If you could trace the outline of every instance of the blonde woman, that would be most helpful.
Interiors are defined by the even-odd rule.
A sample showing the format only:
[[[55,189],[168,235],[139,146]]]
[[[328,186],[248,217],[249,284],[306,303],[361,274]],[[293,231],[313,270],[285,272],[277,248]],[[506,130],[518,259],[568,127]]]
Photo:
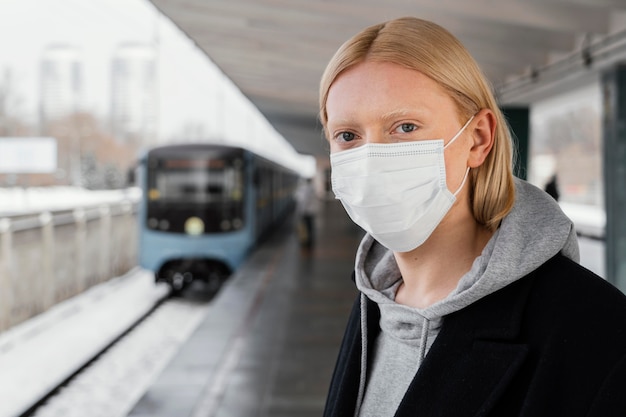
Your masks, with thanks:
[[[458,40],[441,26],[415,18],[402,18],[369,27],[346,42],[330,60],[320,84],[320,117],[330,146],[333,190],[354,222],[367,232],[357,251],[354,278],[360,294],[349,320],[328,396],[325,416],[533,416],[626,416],[626,296],[579,264],[575,228],[551,196],[512,175],[512,143],[507,124],[479,67]]]

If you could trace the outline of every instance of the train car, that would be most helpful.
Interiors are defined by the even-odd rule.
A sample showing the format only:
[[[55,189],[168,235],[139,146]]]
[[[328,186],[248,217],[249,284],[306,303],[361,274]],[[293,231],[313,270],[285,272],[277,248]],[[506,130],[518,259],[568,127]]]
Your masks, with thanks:
[[[194,280],[212,282],[223,280],[237,268],[260,239],[294,207],[294,195],[299,177],[296,173],[243,148],[213,144],[183,144],[158,147],[148,150],[139,161],[137,179],[143,192],[138,214],[139,232],[139,266],[154,272],[156,281],[165,281],[178,291]]]

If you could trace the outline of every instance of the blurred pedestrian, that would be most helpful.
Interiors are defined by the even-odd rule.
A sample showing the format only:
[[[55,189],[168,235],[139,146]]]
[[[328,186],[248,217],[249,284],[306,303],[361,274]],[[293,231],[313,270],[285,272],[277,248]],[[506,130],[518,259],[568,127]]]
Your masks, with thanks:
[[[560,194],[558,188],[557,176],[555,173],[551,178],[550,180],[545,186],[544,190],[557,201],[559,200]]]
[[[626,297],[610,284],[578,264],[579,253],[574,226],[548,194],[512,175],[512,144],[510,132],[489,85],[473,58],[453,35],[434,23],[414,18],[402,18],[369,27],[343,44],[329,63],[320,82],[320,118],[330,145],[333,190],[354,222],[367,231],[356,254],[354,278],[360,294],[351,313],[329,391],[324,416],[404,416],[548,416],[589,417],[626,416]]]
[[[298,232],[302,248],[310,249],[314,246],[315,236],[315,218],[319,210],[319,201],[314,188],[312,178],[306,178],[301,182],[299,187],[296,192],[297,210]]]

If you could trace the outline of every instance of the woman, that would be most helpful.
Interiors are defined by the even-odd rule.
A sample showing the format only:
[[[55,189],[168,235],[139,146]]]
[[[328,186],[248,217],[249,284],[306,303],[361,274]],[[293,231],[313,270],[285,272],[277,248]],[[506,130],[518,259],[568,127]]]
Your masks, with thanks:
[[[357,251],[354,278],[360,294],[350,317],[327,399],[325,416],[626,416],[626,296],[578,264],[578,248],[573,224],[546,193],[512,176],[512,143],[506,122],[480,69],[458,40],[437,24],[414,18],[402,18],[367,28],[346,42],[330,61],[323,76],[320,91],[320,117],[330,145],[333,189],[353,221],[367,232]]]

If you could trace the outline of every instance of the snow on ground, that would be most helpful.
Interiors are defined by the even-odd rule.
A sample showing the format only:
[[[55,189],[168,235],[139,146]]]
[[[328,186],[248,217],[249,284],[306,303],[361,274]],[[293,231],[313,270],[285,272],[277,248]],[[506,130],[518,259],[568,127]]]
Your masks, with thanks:
[[[84,293],[60,304],[42,314],[0,334],[0,417],[14,417],[23,413],[39,399],[81,367],[85,362],[109,344],[133,323],[149,311],[157,300],[165,296],[169,289],[164,285],[155,285],[152,274],[144,270],[136,269],[123,276],[91,288]]]
[[[564,213],[573,221],[579,234],[596,238],[604,238],[604,234],[606,221],[606,214],[604,209],[599,207],[587,205],[575,204],[565,202],[561,202],[560,205]]]
[[[116,190],[89,190],[77,187],[32,187],[26,188],[18,187],[0,188],[0,217],[24,213],[37,213],[43,211],[70,209],[81,207],[115,203],[126,200],[133,201],[138,201],[141,195],[140,188],[131,188]]]

